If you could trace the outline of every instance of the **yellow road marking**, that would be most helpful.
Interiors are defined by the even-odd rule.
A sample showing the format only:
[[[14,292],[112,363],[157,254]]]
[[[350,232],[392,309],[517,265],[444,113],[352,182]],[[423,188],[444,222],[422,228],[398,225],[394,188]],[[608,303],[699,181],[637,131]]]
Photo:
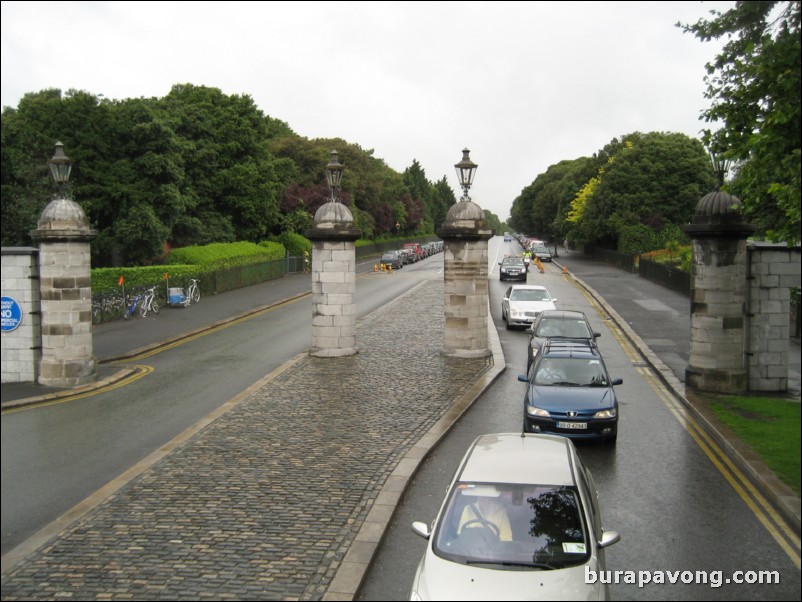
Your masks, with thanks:
[[[137,365],[134,368],[134,373],[113,384],[89,391],[52,399],[44,399],[40,402],[35,402],[19,407],[2,410],[2,415],[41,408],[55,405],[89,397],[117,389],[130,384],[152,373],[155,369],[151,366]]]
[[[688,432],[705,455],[730,484],[741,499],[789,557],[798,569],[801,565],[800,556],[800,538],[765,498],[688,411],[685,407],[663,383],[650,367],[636,366],[637,371],[681,425]],[[596,301],[570,274],[565,274],[565,278],[570,280],[580,291],[597,313],[608,322],[609,329],[633,364],[642,364],[644,359],[625,334]]]

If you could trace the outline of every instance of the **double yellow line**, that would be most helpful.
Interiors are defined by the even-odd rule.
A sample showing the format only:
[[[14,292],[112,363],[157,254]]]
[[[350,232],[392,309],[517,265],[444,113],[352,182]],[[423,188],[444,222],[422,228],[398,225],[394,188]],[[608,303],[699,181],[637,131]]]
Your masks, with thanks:
[[[644,366],[644,358],[618,325],[588,292],[585,288],[568,275],[571,280],[598,314],[607,320],[609,329],[625,353],[636,366],[637,371],[681,425],[691,436],[703,452],[731,486],[799,570],[800,567],[800,538],[792,527],[779,515],[775,509],[688,410],[665,385],[652,368]]]

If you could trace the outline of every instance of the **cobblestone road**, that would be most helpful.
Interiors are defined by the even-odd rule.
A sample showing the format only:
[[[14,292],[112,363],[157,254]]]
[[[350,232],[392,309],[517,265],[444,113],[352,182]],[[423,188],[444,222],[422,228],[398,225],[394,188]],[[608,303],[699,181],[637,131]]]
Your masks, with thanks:
[[[431,280],[357,323],[357,341],[361,353],[347,358],[314,358],[306,356],[239,403],[172,454],[136,478],[5,575],[2,581],[2,599],[147,600],[310,600],[321,599],[387,479],[405,453],[492,364],[492,359],[455,359],[443,357],[443,283]]]

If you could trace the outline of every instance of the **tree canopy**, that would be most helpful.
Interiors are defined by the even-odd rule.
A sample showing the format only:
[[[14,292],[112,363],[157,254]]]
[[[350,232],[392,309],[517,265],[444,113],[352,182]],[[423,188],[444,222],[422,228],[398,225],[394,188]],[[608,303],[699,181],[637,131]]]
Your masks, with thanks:
[[[715,181],[711,164],[700,141],[680,133],[637,132],[613,140],[593,156],[563,161],[550,167],[536,178],[514,201],[511,220],[513,228],[555,241],[565,236],[578,244],[591,243],[614,249],[638,252],[649,250],[646,246],[662,243],[657,235],[647,242],[640,233],[647,231],[660,232],[668,228],[673,236],[679,229],[669,227],[688,223],[700,198],[715,188]],[[622,241],[643,241],[635,245],[637,249],[624,248]]]
[[[794,243],[800,240],[800,137],[801,90],[800,5],[798,1],[739,1],[727,12],[711,11],[712,19],[699,21],[694,25],[678,24],[684,31],[692,33],[702,41],[725,38],[727,42],[713,62],[706,65],[706,97],[712,100],[711,107],[702,113],[706,122],[721,126],[719,130],[706,129],[703,140],[714,152],[734,161],[735,176],[728,186],[743,202],[746,216],[770,238]]]
[[[0,185],[1,233],[3,246],[29,246],[31,233],[53,190],[46,165],[57,139],[74,163],[68,191],[81,204],[98,236],[92,245],[94,267],[158,263],[168,248],[236,241],[259,242],[287,231],[300,233],[309,228],[315,211],[329,196],[324,173],[331,149],[336,149],[345,168],[341,200],[351,207],[357,225],[368,239],[393,234],[431,234],[456,198],[444,179],[433,184],[415,159],[402,175],[358,145],[339,139],[306,139],[295,134],[288,124],[264,114],[248,95],[226,95],[216,88],[180,83],[163,98],[142,98],[111,101],[83,91],[51,89],[25,95],[16,108],[3,108]]]

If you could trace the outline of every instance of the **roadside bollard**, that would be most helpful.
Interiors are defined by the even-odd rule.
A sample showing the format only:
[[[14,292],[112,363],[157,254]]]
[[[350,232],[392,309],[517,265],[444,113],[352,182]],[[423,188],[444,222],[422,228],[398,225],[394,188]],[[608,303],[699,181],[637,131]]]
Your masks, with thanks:
[[[539,261],[538,260],[537,265],[540,272],[540,273],[544,273],[545,270],[543,264]]]
[[[564,274],[568,274],[568,271],[566,266],[564,264],[562,268],[562,273]]]
[[[378,265],[376,264],[374,264],[373,269],[374,272],[377,272],[378,270]]]

